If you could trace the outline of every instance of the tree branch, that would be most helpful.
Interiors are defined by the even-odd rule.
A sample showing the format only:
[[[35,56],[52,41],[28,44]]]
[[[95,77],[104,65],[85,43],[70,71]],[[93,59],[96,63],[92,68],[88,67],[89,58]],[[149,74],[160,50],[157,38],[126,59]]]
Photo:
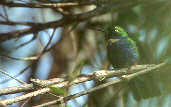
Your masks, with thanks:
[[[0,3],[0,5],[2,5],[10,7],[17,7],[32,8],[57,8],[70,7],[81,6],[88,5],[92,5],[96,3],[92,1],[93,2],[76,3],[78,2],[67,2],[61,3],[63,2],[53,3],[38,3],[40,4],[36,3],[21,3],[7,2]]]
[[[42,105],[34,106],[35,107],[42,107],[51,105],[55,104],[59,104],[63,101],[66,102],[72,99],[88,94],[96,91],[109,86],[112,85],[123,82],[126,80],[130,80],[136,77],[150,72],[161,67],[165,65],[167,63],[162,63],[157,65],[149,67],[148,67],[145,69],[135,73],[127,75],[124,75],[124,79],[118,78],[120,79],[115,80],[99,85],[98,86],[85,91],[82,91],[82,92],[67,96],[61,99],[56,100],[48,102],[49,103],[40,104]]]
[[[118,79],[114,81],[112,81],[108,83],[103,84],[99,86],[86,91],[65,97],[64,98],[59,100],[60,99],[51,102],[50,104],[54,104],[54,102],[57,102],[59,104],[61,101],[62,100],[65,102],[71,99],[87,94],[95,91],[106,87],[110,85],[122,82],[126,79],[127,80],[131,80],[131,79],[136,77],[137,76],[147,73],[151,72],[152,70],[157,69],[167,64],[165,63],[160,63],[162,64],[154,65],[156,64],[148,65],[137,65],[131,68],[132,69],[128,71],[127,68],[124,68],[120,70],[113,70],[111,71],[107,70],[103,70],[97,71],[87,75],[78,77],[69,84],[67,80],[60,79],[53,81],[54,80],[46,81],[48,80],[42,81],[44,80],[34,80],[36,79],[30,80],[34,83],[41,84],[41,86],[44,86],[51,85],[54,87],[59,87],[57,88],[65,87],[69,87],[76,84],[81,83],[92,80],[106,79],[115,76],[120,76],[125,75],[124,77],[125,79]],[[44,94],[48,92],[50,92],[50,88],[45,87],[45,88],[40,89],[36,91],[34,91],[30,93],[13,98],[0,101],[4,104],[10,104],[27,99],[28,98],[42,94]],[[31,89],[35,88],[33,84],[28,84],[29,87],[28,90]],[[1,89],[0,92],[1,96],[3,94],[8,94],[6,93],[2,93],[4,89]],[[13,91],[9,91],[7,92],[11,92]],[[28,89],[23,90],[24,91]],[[11,87],[10,89],[12,89]],[[68,86],[69,85],[71,86]]]
[[[41,31],[47,29],[51,28],[55,28],[60,27],[66,25],[64,26],[71,24],[75,22],[81,22],[86,20],[90,20],[92,17],[96,16],[112,11],[116,12],[119,9],[127,8],[128,7],[132,7],[142,2],[144,2],[147,0],[138,1],[140,0],[131,0],[124,2],[126,1],[123,0],[119,1],[114,1],[108,2],[105,4],[101,4],[103,5],[99,6],[93,10],[83,13],[72,15],[71,15],[68,17],[63,17],[62,19],[55,21],[43,23],[33,23],[17,22],[11,22],[11,25],[15,23],[18,23],[22,25],[31,25],[31,27],[23,30],[18,30],[6,33],[0,33],[1,39],[0,37],[0,42],[12,39],[12,38],[16,38],[21,37],[24,35],[25,35]],[[3,23],[5,23],[4,21]]]

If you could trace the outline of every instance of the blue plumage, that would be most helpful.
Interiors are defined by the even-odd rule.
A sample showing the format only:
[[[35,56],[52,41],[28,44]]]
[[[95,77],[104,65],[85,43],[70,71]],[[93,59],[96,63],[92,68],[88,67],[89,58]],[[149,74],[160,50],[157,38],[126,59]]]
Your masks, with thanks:
[[[108,58],[110,62],[113,66],[114,67],[119,68],[128,67],[132,65],[137,62],[138,56],[134,46],[128,41],[126,37],[118,36],[113,36],[112,39],[120,39],[116,42],[114,42],[108,43],[107,48]]]

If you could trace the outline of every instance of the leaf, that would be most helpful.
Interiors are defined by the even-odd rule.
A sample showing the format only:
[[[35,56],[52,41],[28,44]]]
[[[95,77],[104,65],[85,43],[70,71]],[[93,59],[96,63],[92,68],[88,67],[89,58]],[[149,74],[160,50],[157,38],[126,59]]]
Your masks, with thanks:
[[[61,88],[50,86],[47,87],[50,88],[51,92],[54,94],[59,95],[63,95],[67,93],[67,91],[63,88]]]
[[[139,56],[138,50],[136,44],[136,42],[129,37],[127,33],[123,28],[119,26],[115,26],[115,31],[122,36],[127,38],[128,41],[132,44],[136,51],[136,55]]]

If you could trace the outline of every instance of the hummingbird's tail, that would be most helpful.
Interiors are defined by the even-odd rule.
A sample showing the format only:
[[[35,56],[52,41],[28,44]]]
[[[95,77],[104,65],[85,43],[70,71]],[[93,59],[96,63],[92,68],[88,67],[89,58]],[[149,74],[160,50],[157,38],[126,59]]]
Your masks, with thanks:
[[[132,92],[135,99],[135,100],[140,101],[138,100],[154,97],[159,96],[161,95],[161,91],[159,85],[156,83],[155,82],[151,76],[149,75],[143,75],[142,77],[138,77],[130,81],[129,84],[130,89]]]

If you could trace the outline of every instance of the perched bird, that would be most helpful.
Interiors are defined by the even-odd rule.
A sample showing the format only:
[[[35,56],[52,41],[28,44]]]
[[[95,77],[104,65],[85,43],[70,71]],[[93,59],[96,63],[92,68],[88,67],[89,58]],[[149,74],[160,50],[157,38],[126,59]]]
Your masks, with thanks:
[[[139,59],[139,55],[138,50],[136,44],[136,42],[128,36],[128,35],[121,27],[117,26],[113,29],[109,29],[109,32],[108,30],[106,38],[107,42],[107,56],[109,61],[114,68],[114,69],[118,69],[128,67],[128,68],[137,63]],[[135,99],[137,100],[158,96],[161,94],[159,88],[149,76],[150,75],[144,75],[140,77],[138,77],[130,81],[129,84],[130,89],[132,92]]]
[[[110,62],[114,68],[118,68],[129,67],[137,62],[139,55],[136,45],[136,44],[132,39],[128,37],[127,33],[120,27],[116,26],[114,30],[113,30],[111,35],[109,35],[109,37],[107,47],[107,55]]]

